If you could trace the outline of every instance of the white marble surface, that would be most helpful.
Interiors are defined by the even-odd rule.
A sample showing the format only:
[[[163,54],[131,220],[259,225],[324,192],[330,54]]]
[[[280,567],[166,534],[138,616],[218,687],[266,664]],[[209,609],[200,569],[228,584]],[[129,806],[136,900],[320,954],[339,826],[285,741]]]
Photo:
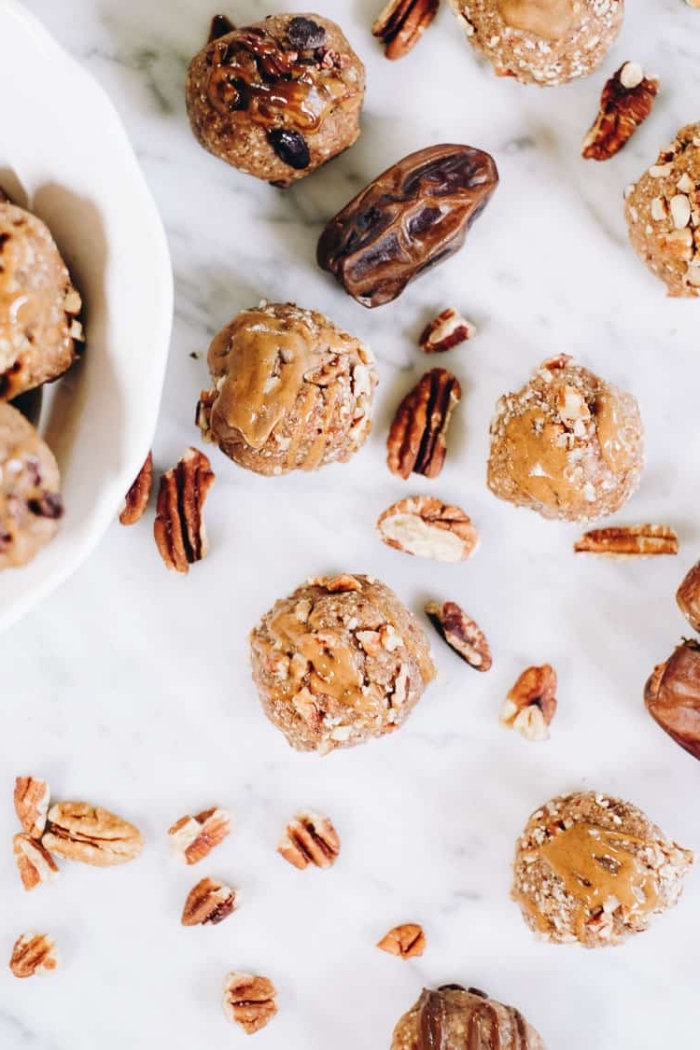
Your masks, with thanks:
[[[392,1026],[426,983],[470,982],[523,1009],[554,1050],[650,1050],[698,1043],[700,872],[691,873],[680,907],[626,946],[597,953],[534,942],[508,897],[512,845],[529,812],[552,794],[586,785],[619,794],[640,805],[683,845],[700,849],[696,764],[653,725],[640,701],[644,679],[686,629],[672,599],[679,578],[699,554],[698,303],[669,301],[626,246],[621,192],[681,125],[698,118],[700,15],[677,0],[636,0],[604,72],[633,57],[659,72],[663,87],[657,110],[624,154],[606,165],[585,164],[578,144],[595,110],[603,73],[570,87],[542,92],[495,79],[472,57],[447,9],[410,59],[387,64],[368,33],[376,0],[317,0],[320,12],[339,18],[369,67],[364,137],[351,152],[286,195],[239,175],[201,151],[189,133],[181,93],[186,62],[204,38],[211,9],[197,0],[31,0],[29,5],[109,90],[128,126],[168,227],[177,280],[177,318],[155,456],[167,468],[196,436],[191,416],[206,368],[192,357],[237,310],[264,295],[318,307],[372,343],[382,369],[375,435],[352,464],[305,477],[266,480],[245,474],[214,452],[218,479],[207,506],[212,554],[185,579],[165,573],[153,545],[150,524],[112,531],[84,570],[0,641],[3,669],[0,723],[0,834],[7,843],[14,830],[10,799],[15,773],[48,775],[57,797],[88,797],[137,821],[149,845],[139,863],[108,871],[65,866],[59,883],[26,896],[18,883],[9,848],[0,854],[0,956],[24,929],[48,929],[59,941],[64,965],[54,977],[20,983],[0,966],[1,1050],[184,1050],[248,1045],[220,1014],[220,981],[230,967],[266,972],[279,986],[280,1015],[254,1042],[266,1050],[388,1050]],[[458,599],[481,621],[492,641],[496,661],[489,675],[475,675],[435,641],[441,675],[401,734],[324,760],[295,754],[262,716],[248,675],[246,634],[274,599],[312,573],[345,568],[375,573],[419,611],[427,596]],[[492,499],[483,483],[488,421],[498,394],[520,383],[540,360],[564,349],[639,395],[648,432],[648,462],[642,488],[617,521],[657,520],[676,525],[683,544],[680,558],[623,565],[575,561],[570,552],[576,528],[544,522]],[[503,184],[460,256],[410,288],[398,303],[369,314],[342,294],[312,263],[319,226],[369,177],[410,150],[440,140],[463,140],[495,152]],[[413,345],[422,321],[448,303],[464,308],[482,327],[477,339],[448,360],[466,386],[440,483],[392,479],[383,464],[385,430],[397,399],[426,365]],[[372,532],[377,513],[402,493],[433,491],[466,507],[482,530],[483,544],[474,561],[455,569],[414,561],[382,547]],[[238,827],[202,870],[231,879],[245,894],[242,910],[218,928],[181,930],[178,915],[194,875],[169,859],[164,832],[173,818],[215,802],[234,808]],[[524,665],[547,660],[560,672],[560,706],[550,742],[535,747],[497,727],[501,698]],[[304,805],[330,812],[343,836],[343,853],[334,871],[297,873],[273,849],[288,816]],[[406,964],[378,952],[372,945],[394,922],[422,921],[430,944],[423,959]],[[240,0],[229,13],[240,23],[273,10],[260,2]],[[85,134],[66,114],[67,136]]]

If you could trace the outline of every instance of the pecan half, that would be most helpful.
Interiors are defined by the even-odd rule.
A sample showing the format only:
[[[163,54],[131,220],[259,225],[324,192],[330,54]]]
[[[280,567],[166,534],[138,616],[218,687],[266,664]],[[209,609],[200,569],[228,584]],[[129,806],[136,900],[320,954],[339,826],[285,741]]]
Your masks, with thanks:
[[[589,553],[614,558],[637,557],[646,557],[662,555],[677,555],[679,547],[678,538],[674,530],[666,526],[645,524],[636,526],[620,527],[612,526],[589,531],[574,544],[574,551],[578,553]]]
[[[217,925],[232,914],[237,905],[237,895],[235,890],[229,886],[210,877],[205,877],[189,893],[184,906],[181,920],[182,926],[209,925]]]
[[[694,757],[700,760],[700,644],[691,640],[684,640],[674,651],[668,660],[655,668],[645,686],[644,699],[647,710],[661,728],[677,743]]]
[[[609,159],[619,152],[651,112],[659,87],[658,78],[646,76],[640,64],[626,61],[606,83],[603,89],[598,116],[585,138],[582,147],[582,157],[601,161]]]
[[[16,814],[23,829],[28,835],[34,838],[41,838],[45,828],[50,798],[50,789],[47,781],[29,776],[29,777],[16,777],[14,793],[14,805]]]
[[[417,924],[402,924],[389,931],[377,944],[377,948],[390,954],[395,955],[403,959],[408,959],[421,956],[426,948],[426,939],[422,927]]]
[[[340,838],[329,817],[310,812],[304,812],[297,815],[288,825],[284,836],[277,849],[281,856],[296,868],[302,870],[311,865],[321,868],[330,868],[338,858],[340,847]]]
[[[56,947],[54,940],[46,934],[24,934],[19,937],[13,947],[10,963],[10,968],[15,977],[26,978],[36,975],[53,971],[58,967],[58,959]]]
[[[58,872],[58,867],[53,859],[40,842],[25,833],[14,835],[13,842],[13,852],[23,885],[26,891],[30,891],[54,878]]]
[[[419,347],[424,353],[429,354],[445,352],[474,337],[477,331],[476,326],[453,309],[449,308],[443,311],[432,320],[424,329],[419,339]]]
[[[181,861],[189,865],[194,865],[203,859],[231,833],[232,815],[222,808],[214,807],[195,816],[187,815],[178,820],[168,831],[174,855]]]
[[[463,659],[473,668],[482,672],[488,671],[492,665],[492,656],[487,638],[476,622],[465,614],[457,603],[449,602],[440,603],[433,601],[426,603],[425,610],[427,615],[444,641]]]
[[[134,524],[140,520],[147,509],[153,485],[153,459],[152,452],[149,452],[145,461],[125,498],[125,505],[119,516],[119,520],[122,525],[128,526]]]
[[[377,522],[377,530],[382,541],[392,548],[415,556],[427,558],[441,562],[456,562],[468,559],[475,551],[479,542],[478,532],[466,513],[458,507],[444,504],[437,497],[419,496],[398,501],[382,513]]]
[[[548,739],[549,735],[548,727],[553,720],[557,707],[556,693],[557,677],[553,668],[549,665],[528,667],[520,676],[508,694],[500,718],[501,725],[507,728],[516,730],[526,739],[532,741],[542,741]]]
[[[266,1026],[277,1013],[276,990],[272,982],[266,977],[235,972],[231,972],[225,977],[223,989],[223,1009],[227,1019],[243,1028],[246,1033],[253,1034]]]
[[[154,534],[157,546],[166,567],[181,573],[187,573],[190,565],[205,557],[208,549],[205,529],[202,514],[208,492],[215,479],[208,457],[195,448],[189,448],[176,466],[161,477],[157,503],[157,514],[154,526]]]
[[[49,811],[47,829],[42,839],[42,844],[49,852],[68,859],[96,866],[112,866],[129,862],[137,858],[143,849],[144,842],[142,834],[136,827],[105,809],[83,802],[61,802],[53,805]]]
[[[700,561],[685,576],[676,594],[676,599],[680,609],[695,631],[700,632]]]
[[[385,56],[391,60],[397,60],[407,55],[418,42],[435,17],[439,7],[439,0],[389,0],[376,19],[372,28],[372,33],[385,47]]]
[[[461,387],[455,376],[446,369],[435,368],[426,373],[399,405],[387,441],[388,456],[387,461],[390,471],[406,480],[412,472],[433,478],[441,473],[447,451],[446,435],[453,409],[461,398]]]

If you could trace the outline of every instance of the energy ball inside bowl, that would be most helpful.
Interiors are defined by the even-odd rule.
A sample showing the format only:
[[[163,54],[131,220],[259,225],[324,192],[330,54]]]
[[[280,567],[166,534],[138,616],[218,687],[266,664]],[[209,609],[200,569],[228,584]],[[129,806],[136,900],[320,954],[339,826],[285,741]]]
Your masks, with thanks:
[[[428,640],[420,624],[388,587],[371,577],[349,574],[336,577],[317,577],[299,588],[289,597],[277,602],[250,635],[253,675],[265,713],[295,749],[326,754],[338,748],[354,746],[397,729],[404,722],[435,674]]]
[[[216,443],[236,464],[263,475],[280,475],[295,469],[310,471],[332,462],[345,462],[362,446],[371,429],[371,409],[377,378],[372,354],[365,345],[316,311],[304,310],[292,304],[264,304],[241,313],[213,339],[208,356],[213,388],[202,394],[197,417],[204,439]]]
[[[555,86],[592,73],[603,59],[617,36],[622,24],[624,9],[624,0],[496,0],[450,0],[451,5],[464,25],[468,38],[477,50],[490,61],[498,75],[514,77],[522,83]]]
[[[7,404],[0,404],[0,570],[26,565],[55,536],[63,509],[59,492],[60,482],[59,471],[53,454],[34,428],[17,409]]]
[[[670,297],[700,297],[700,123],[682,127],[672,143],[661,151],[657,160],[627,192],[625,210],[631,243],[639,256],[652,272],[666,284]]]
[[[75,319],[81,308],[81,300],[74,288],[67,268],[48,228],[40,219],[7,201],[0,200],[0,400],[10,400],[25,391],[56,379],[70,367],[76,356],[75,338],[82,338],[82,328]]]
[[[636,398],[562,356],[546,361],[522,389],[501,398],[491,425],[491,447],[488,465],[488,485],[496,497],[535,511],[547,519],[586,521],[612,514],[626,502],[638,486],[643,465],[643,427]]]
[[[188,113],[195,136],[208,151],[246,173],[284,187],[309,174],[354,143],[359,135],[365,84],[364,66],[335,22],[313,14],[295,15],[273,15],[258,23],[229,32],[210,41],[192,60],[187,77],[186,94]]]
[[[557,797],[532,814],[515,850],[513,895],[527,924],[545,939],[556,943],[579,942],[589,948],[613,945],[647,929],[652,916],[675,905],[682,892],[682,879],[695,859],[693,853],[668,840],[637,806],[592,791]]]
[[[466,989],[458,985],[448,985],[434,990],[424,990],[416,1004],[399,1021],[394,1031],[391,1050],[478,1050],[493,1050],[497,1048],[517,1050],[545,1050],[545,1045],[540,1036],[517,1009],[488,998],[485,993],[473,988]]]

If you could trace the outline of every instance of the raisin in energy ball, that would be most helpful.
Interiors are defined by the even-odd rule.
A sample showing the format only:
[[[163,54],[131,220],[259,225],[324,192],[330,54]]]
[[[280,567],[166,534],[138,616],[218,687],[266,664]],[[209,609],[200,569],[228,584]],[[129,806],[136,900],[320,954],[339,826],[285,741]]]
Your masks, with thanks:
[[[516,77],[522,83],[555,86],[592,73],[602,60],[618,34],[623,20],[624,0],[450,0],[451,5],[464,25],[469,40],[492,64],[499,75]]]
[[[279,475],[295,469],[310,471],[331,462],[345,462],[361,447],[370,431],[373,394],[377,379],[372,354],[364,344],[341,330],[318,312],[301,309],[292,304],[262,304],[257,308],[241,312],[213,341],[207,357],[214,387],[201,395],[198,419],[204,439],[218,444],[223,452],[241,466],[263,475]]]
[[[694,860],[694,854],[667,840],[661,831],[633,804],[588,791],[557,797],[532,814],[517,844],[514,865],[513,899],[519,904],[526,923],[547,940],[558,943],[577,941],[589,948],[618,944],[632,934],[646,931],[652,916],[675,905],[682,891],[682,879]]]
[[[40,219],[7,201],[0,200],[0,400],[10,400],[25,391],[56,379],[70,367],[76,355],[75,338],[82,338],[82,328],[75,319],[81,308],[80,297],[73,287],[69,273],[49,230]]]
[[[683,127],[669,146],[661,151],[656,162],[627,192],[625,209],[631,242],[636,252],[654,274],[666,284],[670,297],[700,297],[700,123]]]
[[[491,425],[491,448],[488,466],[488,485],[495,495],[518,506],[527,507],[550,519],[585,521],[615,513],[637,489],[643,465],[643,428],[637,403],[634,397],[572,362],[570,357],[563,355],[545,363],[522,389],[501,398]]]
[[[287,598],[277,602],[251,634],[251,654],[254,679],[267,717],[282,731],[295,749],[326,754],[337,748],[353,746],[395,730],[403,723],[435,674],[426,635],[418,622],[387,586],[365,575],[313,578]]]
[[[394,1031],[391,1050],[484,1050],[545,1050],[545,1045],[541,1038],[518,1010],[490,999],[482,992],[473,988],[465,989],[458,985],[448,985],[434,990],[424,990],[414,1007],[400,1019]]]
[[[190,64],[186,89],[187,107],[194,135],[208,151],[248,174],[284,187],[307,175],[353,144],[359,136],[365,81],[364,67],[337,24],[313,14],[294,15],[275,15],[249,26],[236,29],[212,39]]]
[[[59,491],[60,482],[58,466],[52,453],[33,427],[17,409],[7,404],[0,404],[0,570],[26,565],[55,536],[63,509]]]

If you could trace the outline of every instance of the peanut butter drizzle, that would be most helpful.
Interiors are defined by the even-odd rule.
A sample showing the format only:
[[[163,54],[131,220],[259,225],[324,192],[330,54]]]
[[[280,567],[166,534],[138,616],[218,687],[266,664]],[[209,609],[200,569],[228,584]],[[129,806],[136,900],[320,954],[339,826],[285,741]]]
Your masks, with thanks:
[[[499,0],[500,13],[507,25],[516,30],[532,33],[546,40],[554,42],[565,39],[573,27],[574,3],[570,0]]]
[[[355,662],[353,650],[341,638],[331,631],[325,630],[316,634],[304,634],[297,640],[298,651],[308,660],[312,667],[309,685],[312,692],[321,692],[329,694],[338,699],[356,695],[362,683],[362,677]]]

